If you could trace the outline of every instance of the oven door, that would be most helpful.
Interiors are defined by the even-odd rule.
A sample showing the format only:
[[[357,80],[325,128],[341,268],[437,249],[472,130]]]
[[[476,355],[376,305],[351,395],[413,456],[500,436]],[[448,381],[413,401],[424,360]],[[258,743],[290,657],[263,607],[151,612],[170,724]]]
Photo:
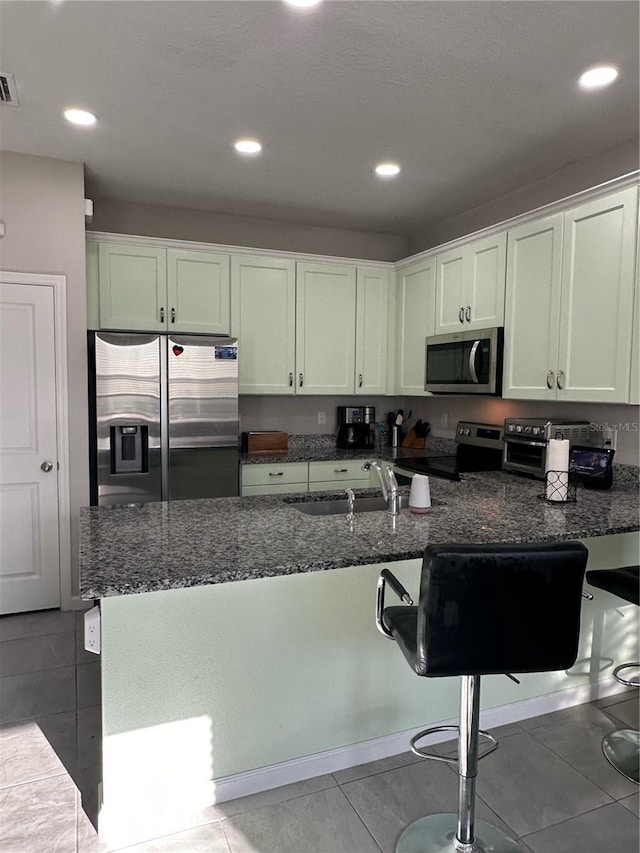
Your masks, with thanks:
[[[541,479],[545,479],[545,468],[547,443],[543,441],[513,438],[505,438],[503,456],[503,469],[526,474]]]

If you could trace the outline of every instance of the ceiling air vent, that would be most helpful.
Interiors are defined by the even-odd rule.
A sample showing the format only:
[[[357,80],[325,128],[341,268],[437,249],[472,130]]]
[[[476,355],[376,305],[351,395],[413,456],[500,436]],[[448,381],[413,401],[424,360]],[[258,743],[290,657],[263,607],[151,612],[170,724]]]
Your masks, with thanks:
[[[12,106],[19,106],[19,100],[14,76],[11,74],[6,74],[0,71],[0,104]]]

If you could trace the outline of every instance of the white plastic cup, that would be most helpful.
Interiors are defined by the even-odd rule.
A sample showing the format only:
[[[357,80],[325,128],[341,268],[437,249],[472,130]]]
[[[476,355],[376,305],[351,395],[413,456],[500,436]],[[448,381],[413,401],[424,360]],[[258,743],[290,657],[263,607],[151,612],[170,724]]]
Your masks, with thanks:
[[[426,475],[414,474],[411,485],[409,500],[409,508],[411,512],[418,514],[426,513],[431,509],[431,501],[429,479]]]

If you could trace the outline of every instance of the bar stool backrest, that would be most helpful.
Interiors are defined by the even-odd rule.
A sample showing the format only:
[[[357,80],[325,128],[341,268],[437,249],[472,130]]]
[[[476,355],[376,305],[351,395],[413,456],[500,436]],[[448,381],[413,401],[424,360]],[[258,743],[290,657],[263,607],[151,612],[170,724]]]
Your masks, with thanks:
[[[417,618],[416,647],[402,650],[412,659],[416,673],[430,677],[552,671],[569,669],[577,658],[580,623],[581,597],[588,552],[580,542],[567,542],[544,545],[461,545],[429,546],[424,553]]]

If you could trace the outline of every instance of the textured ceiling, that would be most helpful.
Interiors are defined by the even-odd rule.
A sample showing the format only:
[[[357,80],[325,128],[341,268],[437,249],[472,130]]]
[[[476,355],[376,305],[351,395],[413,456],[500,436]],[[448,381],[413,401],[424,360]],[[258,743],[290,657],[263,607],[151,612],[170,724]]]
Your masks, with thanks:
[[[21,108],[0,107],[0,143],[3,149],[85,162],[89,196],[402,234],[483,203],[564,167],[638,137],[639,3],[613,0],[531,2],[467,0],[328,0],[313,12],[299,13],[277,0],[161,0],[68,0],[49,2],[0,2],[0,71],[16,75]],[[611,61],[621,69],[620,80],[607,89],[588,94],[577,89],[577,77],[589,64]],[[60,115],[70,105],[87,107],[100,115],[99,125],[90,129],[72,128]],[[240,158],[231,147],[234,140],[248,134],[261,139],[264,153],[255,159]],[[398,179],[382,181],[371,174],[374,163],[386,159],[398,160],[404,168]]]

